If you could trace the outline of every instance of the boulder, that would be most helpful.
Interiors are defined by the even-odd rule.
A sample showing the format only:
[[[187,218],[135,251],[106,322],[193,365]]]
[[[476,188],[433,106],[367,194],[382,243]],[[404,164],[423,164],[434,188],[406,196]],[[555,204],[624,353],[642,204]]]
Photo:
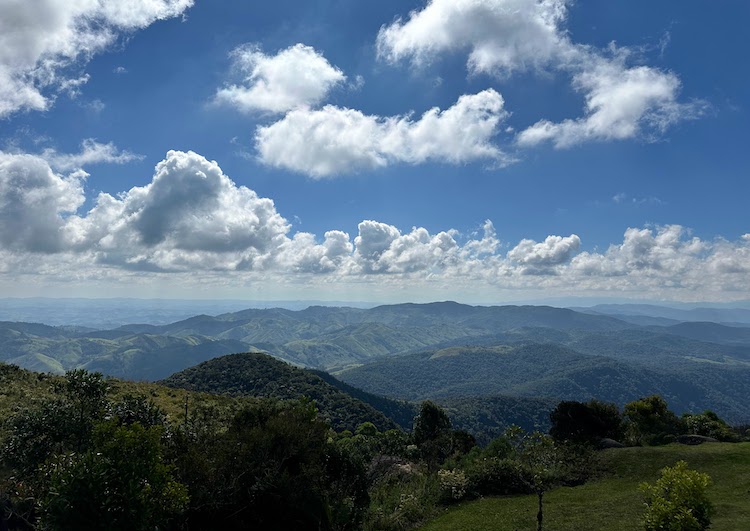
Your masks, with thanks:
[[[720,442],[716,439],[711,437],[689,434],[684,434],[686,435],[681,435],[676,438],[676,441],[681,444],[690,445],[697,445],[709,442]]]

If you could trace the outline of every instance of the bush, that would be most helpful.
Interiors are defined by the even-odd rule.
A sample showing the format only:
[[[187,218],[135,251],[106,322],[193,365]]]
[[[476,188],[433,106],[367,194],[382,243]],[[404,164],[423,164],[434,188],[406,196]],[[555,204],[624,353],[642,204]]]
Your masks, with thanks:
[[[467,465],[467,476],[471,491],[477,495],[493,495],[526,494],[532,492],[521,479],[517,462],[510,459],[501,459],[494,457],[483,457]]]
[[[710,477],[706,474],[693,470],[688,469],[686,461],[679,461],[672,467],[665,467],[655,485],[644,483],[640,485],[640,490],[644,493],[646,508],[643,517],[643,523],[645,531],[699,531],[707,529],[710,525],[710,518],[713,508],[706,494],[706,490],[710,483]]]
[[[459,501],[464,498],[467,492],[467,488],[469,483],[465,473],[459,469],[454,470],[442,470],[438,471],[438,477],[440,485],[441,502],[448,503]]]

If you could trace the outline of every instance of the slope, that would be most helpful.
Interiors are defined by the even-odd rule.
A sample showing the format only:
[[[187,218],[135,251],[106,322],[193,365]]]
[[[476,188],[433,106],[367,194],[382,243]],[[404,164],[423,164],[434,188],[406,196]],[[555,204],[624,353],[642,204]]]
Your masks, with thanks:
[[[323,417],[330,421],[332,426],[338,430],[348,429],[353,431],[360,424],[367,421],[373,422],[381,431],[397,427],[396,423],[381,412],[331,385],[316,375],[285,363],[263,353],[244,353],[224,356],[210,360],[172,375],[159,382],[169,387],[240,397],[247,396],[283,399],[293,399],[308,397],[315,401]]]

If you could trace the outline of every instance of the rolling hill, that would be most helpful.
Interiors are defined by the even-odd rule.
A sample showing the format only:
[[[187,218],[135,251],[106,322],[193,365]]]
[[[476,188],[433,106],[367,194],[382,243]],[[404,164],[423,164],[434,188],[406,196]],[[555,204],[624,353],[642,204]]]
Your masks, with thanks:
[[[321,414],[337,430],[354,430],[360,424],[369,420],[382,431],[398,427],[396,422],[371,405],[332,385],[316,374],[290,365],[262,353],[242,353],[224,356],[210,360],[172,375],[159,383],[169,387],[236,397],[261,397],[285,400],[307,397],[315,402]],[[405,409],[409,406],[380,397],[372,397],[392,411]]]

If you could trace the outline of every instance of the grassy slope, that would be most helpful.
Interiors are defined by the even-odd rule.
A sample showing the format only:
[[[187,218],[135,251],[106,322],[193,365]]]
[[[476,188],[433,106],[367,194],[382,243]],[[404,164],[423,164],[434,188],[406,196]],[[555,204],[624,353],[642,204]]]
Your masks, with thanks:
[[[556,489],[545,496],[545,529],[557,531],[597,531],[605,529],[612,531],[636,531],[642,529],[639,520],[644,506],[637,486],[643,481],[654,482],[659,476],[659,469],[684,459],[690,467],[709,474],[714,482],[708,492],[715,508],[711,529],[718,531],[746,531],[750,526],[750,443],[725,444],[706,444],[694,447],[671,445],[663,447],[608,450],[600,454],[604,467],[612,472],[603,478],[578,487]],[[426,531],[536,530],[536,496],[515,496],[515,497],[488,498],[458,505],[420,529]]]
[[[139,382],[130,382],[111,378],[107,380],[110,390],[109,397],[115,400],[127,394],[145,395],[166,412],[169,422],[176,424],[183,421],[186,396],[188,397],[188,404],[191,408],[198,404],[220,408],[239,408],[244,399],[213,395],[206,393],[174,389],[153,383]],[[2,439],[1,425],[4,420],[20,409],[32,406],[36,402],[53,397],[53,383],[62,381],[62,377],[28,371],[11,365],[0,363],[0,439]]]

